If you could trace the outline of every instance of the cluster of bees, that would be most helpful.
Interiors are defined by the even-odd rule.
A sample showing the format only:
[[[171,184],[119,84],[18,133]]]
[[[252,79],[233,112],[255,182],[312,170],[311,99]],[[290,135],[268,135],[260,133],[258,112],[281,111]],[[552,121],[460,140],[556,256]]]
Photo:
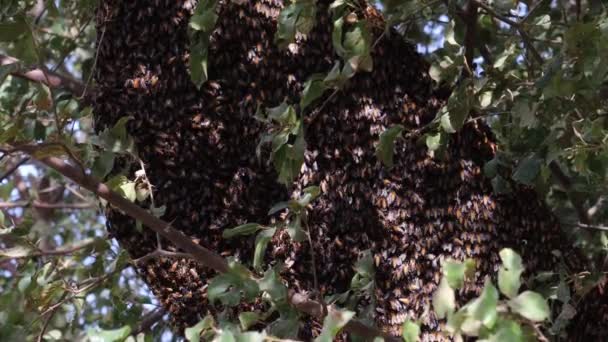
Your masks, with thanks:
[[[282,5],[279,0],[219,1],[218,19],[209,50],[209,81],[198,90],[189,79],[187,22],[193,6],[191,1],[158,0],[146,2],[109,0],[100,2],[97,15],[99,57],[95,72],[98,89],[95,101],[96,128],[110,127],[123,115],[134,117],[127,123],[154,189],[155,206],[167,206],[163,218],[204,246],[247,263],[252,259],[254,238],[222,239],[222,230],[251,221],[268,225],[281,219],[266,215],[270,207],[311,185],[320,185],[323,194],[308,207],[310,232],[314,244],[292,242],[284,230],[274,236],[266,256],[270,264],[281,262],[287,265],[281,275],[289,287],[298,291],[313,290],[313,272],[317,273],[321,293],[327,295],[348,290],[355,263],[365,250],[371,249],[375,266],[376,325],[397,336],[403,320],[423,318],[424,340],[444,339],[437,333],[440,324],[432,314],[422,316],[441,277],[441,260],[473,257],[477,262],[477,280],[458,294],[465,299],[480,291],[485,275],[494,275],[499,264],[498,250],[511,246],[522,254],[530,270],[549,269],[555,264],[551,250],[563,248],[558,227],[531,190],[521,190],[507,196],[496,196],[480,170],[496,151],[489,131],[480,123],[469,124],[459,133],[452,136],[446,159],[433,159],[415,138],[398,140],[395,149],[395,166],[387,170],[373,154],[381,132],[397,123],[412,131],[431,121],[446,99],[434,93],[426,62],[400,37],[391,33],[380,39],[374,49],[374,71],[355,76],[306,129],[307,150],[302,171],[289,189],[279,184],[267,153],[259,160],[254,149],[267,128],[253,118],[258,106],[273,107],[284,101],[297,103],[304,81],[314,73],[327,73],[339,57],[335,54],[331,39],[332,23],[327,1],[319,1],[317,24],[308,36],[299,38],[295,48],[280,51],[273,42],[277,16]],[[191,261],[159,258],[140,266],[139,271],[169,313],[177,329],[194,324],[204,315],[215,310],[206,300],[206,281],[215,274]],[[156,249],[156,237],[146,231],[138,232],[133,221],[116,210],[108,209],[108,230],[135,259]],[[303,323],[300,337],[306,339],[317,334],[319,323]],[[139,165],[124,159],[118,166],[135,171]],[[167,241],[161,241],[164,249],[175,250]],[[311,250],[316,254],[316,268],[312,265]]]

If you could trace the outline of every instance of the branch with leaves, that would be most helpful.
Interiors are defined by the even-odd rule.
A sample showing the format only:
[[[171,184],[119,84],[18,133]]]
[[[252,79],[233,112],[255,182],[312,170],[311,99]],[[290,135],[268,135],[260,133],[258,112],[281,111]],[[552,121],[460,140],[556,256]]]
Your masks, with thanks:
[[[43,67],[39,67],[31,69],[24,68],[21,61],[16,58],[0,54],[0,67],[8,71],[9,74],[37,83],[43,84],[51,88],[66,89],[76,97],[80,96],[83,94],[85,87],[83,83],[69,76],[63,75],[59,73],[50,71]]]
[[[83,173],[81,169],[68,163],[60,158],[51,156],[37,159],[42,163],[105,200],[111,205],[119,209],[131,217],[142,222],[142,224],[173,243],[177,247],[187,252],[184,256],[188,256],[203,265],[223,274],[233,272],[231,266],[223,257],[204,247],[197,244],[170,224],[161,220],[146,210],[138,206],[110,189],[107,185],[88,175]],[[318,318],[324,318],[332,309],[301,294],[295,293],[290,293],[289,298],[290,303],[298,310]],[[363,337],[372,338],[378,336],[384,337],[388,341],[396,340],[395,338],[375,328],[366,325],[355,320],[351,320],[343,327],[347,331],[351,331]],[[36,156],[37,146],[21,145],[18,150]],[[252,273],[247,271],[247,275],[251,280],[255,279]],[[5,152],[16,152],[14,148],[8,147]]]

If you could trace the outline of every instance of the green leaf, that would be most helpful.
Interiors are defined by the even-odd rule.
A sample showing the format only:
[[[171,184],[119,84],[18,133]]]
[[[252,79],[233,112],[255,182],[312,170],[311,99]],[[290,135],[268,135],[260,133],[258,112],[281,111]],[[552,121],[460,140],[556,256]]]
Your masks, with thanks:
[[[11,64],[6,64],[0,65],[0,85],[2,85],[2,84],[8,75],[19,70],[19,63],[9,63]],[[0,24],[0,30],[2,29],[1,26],[3,24]]]
[[[420,332],[420,327],[418,323],[413,322],[409,320],[407,320],[403,323],[402,327],[403,331],[403,338],[404,342],[416,342],[419,340]]]
[[[239,280],[232,275],[227,273],[223,273],[211,279],[208,286],[207,295],[210,302],[212,303],[218,300],[223,304],[229,306],[233,306],[237,305],[240,301],[240,292],[235,288]]]
[[[359,258],[355,264],[354,269],[357,273],[363,276],[371,277],[374,275],[374,271],[373,258],[370,250],[369,249],[362,252],[362,256]]]
[[[373,68],[372,58],[370,53],[372,40],[371,35],[367,27],[366,21],[358,21],[344,36],[343,46],[346,51],[345,55],[343,56],[348,62],[354,71],[363,70],[369,72],[371,72]]]
[[[88,332],[88,335],[91,342],[107,342],[122,341],[128,337],[131,332],[131,326],[126,325],[121,328],[112,330],[102,330],[98,331],[94,329],[90,329]]]
[[[57,329],[53,329],[53,330],[47,332],[43,337],[46,340],[60,340],[62,336],[62,332],[61,331]]]
[[[426,139],[425,140],[427,147],[430,151],[434,151],[438,149],[441,145],[442,136],[441,132],[437,132],[436,134],[430,134],[426,135]]]
[[[92,167],[92,175],[99,179],[104,179],[113,168],[115,155],[112,151],[103,151],[98,158],[96,158],[94,163]]]
[[[0,22],[0,42],[8,42],[15,41],[21,37],[24,33],[29,33],[29,29],[23,17],[19,16],[16,21],[10,22]]]
[[[483,91],[479,96],[479,104],[482,109],[486,109],[488,107],[492,104],[493,92],[491,91]]]
[[[497,310],[498,299],[499,295],[497,290],[492,284],[489,278],[486,280],[484,288],[480,296],[471,302],[470,306],[467,308],[472,317],[481,322],[485,326],[490,329],[494,326],[498,317]]]
[[[516,322],[511,320],[502,320],[497,323],[497,327],[496,332],[489,336],[487,339],[488,342],[500,342],[505,341],[522,342],[527,341],[522,330],[520,325]]]
[[[302,196],[295,202],[300,210],[304,208],[320,195],[320,188],[317,186],[311,186],[302,190],[303,193]]]
[[[208,78],[207,65],[209,41],[211,33],[215,27],[218,17],[216,13],[217,0],[200,0],[197,4],[189,23],[190,52],[189,61],[190,76],[193,82],[199,88]]]
[[[469,90],[471,82],[469,79],[461,82],[457,89],[451,94],[447,104],[438,114],[441,115],[440,120],[440,124],[444,131],[451,134],[460,130],[463,126],[467,118],[472,107],[472,103],[473,95],[472,97]]]
[[[315,24],[316,14],[316,5],[314,0],[299,0],[293,2],[281,10],[277,22],[277,30],[274,37],[275,42],[279,48],[284,48],[295,41],[295,37],[297,32],[304,34],[308,34]]]
[[[502,176],[498,175],[495,175],[497,176],[493,178],[491,182],[493,187],[494,192],[498,194],[503,194],[510,193],[511,189],[509,184]]]
[[[453,289],[449,285],[447,278],[443,277],[436,291],[434,292],[432,301],[434,310],[438,318],[442,319],[452,314],[454,311],[456,305],[455,298],[455,294]]]
[[[214,342],[235,342],[237,341],[232,331],[228,330],[223,330],[214,338]]]
[[[223,231],[222,236],[223,238],[227,239],[242,235],[250,235],[258,231],[259,230],[264,228],[265,227],[257,223],[248,223],[246,224],[240,225],[234,228],[228,229]]]
[[[289,207],[289,203],[285,201],[275,204],[270,210],[269,209],[268,215],[272,215],[280,211]]]
[[[464,262],[459,262],[451,260],[447,260],[443,267],[443,273],[448,282],[449,286],[454,289],[458,289],[462,287],[464,283],[465,276],[475,270],[475,263],[472,259],[468,259]]]
[[[136,200],[137,196],[135,188],[135,182],[133,182],[129,181],[120,185],[120,189],[124,195],[129,201],[133,202]]]
[[[256,312],[241,312],[238,317],[241,327],[243,330],[247,330],[252,326],[259,322],[260,318],[260,314]]]
[[[552,334],[558,335],[568,324],[576,315],[577,311],[571,304],[565,303],[562,307],[561,311],[557,318],[554,321],[552,326],[550,330]]]
[[[201,340],[201,333],[213,327],[214,323],[214,319],[211,315],[207,315],[205,318],[192,327],[186,328],[184,332],[184,336],[188,342],[189,341],[193,342],[195,341],[197,342]]]
[[[267,336],[265,332],[260,332],[250,331],[248,332],[241,333],[237,335],[236,336],[236,341],[239,342],[263,342],[267,340]]]
[[[282,301],[287,299],[287,288],[282,282],[275,269],[269,268],[264,274],[263,278],[258,281],[259,289],[268,293],[274,302]]]
[[[445,41],[449,44],[455,46],[460,46],[454,37],[454,30],[455,24],[454,20],[452,20],[446,25],[445,32]]]
[[[322,329],[321,333],[315,340],[315,342],[332,342],[334,338],[343,327],[354,317],[355,313],[352,311],[336,309],[335,307],[329,306],[327,315],[324,320]]]
[[[300,105],[300,110],[302,111],[312,103],[312,102],[321,97],[327,88],[323,80],[326,75],[317,73],[310,76],[308,80],[304,84],[304,89],[301,96]]]
[[[301,218],[298,214],[297,216],[291,219],[288,224],[286,228],[287,231],[291,239],[295,242],[301,242],[305,240],[306,240],[306,234],[303,230],[301,224]]]
[[[208,62],[208,47],[209,43],[208,38],[201,37],[200,38],[201,34],[196,34],[194,39],[192,39],[190,56],[189,57],[189,63],[190,75],[191,79],[196,86],[199,87],[208,80],[208,72],[207,68]]]
[[[511,249],[507,248],[500,251],[500,256],[503,264],[499,270],[498,281],[499,288],[502,293],[509,298],[512,298],[516,296],[521,285],[520,277],[524,270],[521,258],[518,254]]]
[[[516,297],[508,301],[509,307],[516,313],[532,321],[538,322],[546,320],[550,315],[550,309],[545,299],[538,293],[531,291],[525,291]]]
[[[456,334],[460,332],[463,324],[468,316],[466,311],[466,307],[452,314],[448,314],[446,325],[446,331],[452,334]]]
[[[515,103],[513,107],[512,111],[515,117],[519,118],[520,122],[520,127],[534,128],[537,124],[537,119],[536,121],[535,113],[528,100],[524,99]]]
[[[394,161],[393,154],[395,139],[399,137],[404,129],[403,125],[396,125],[383,132],[380,136],[380,141],[376,149],[376,154],[377,158],[381,160],[384,165],[389,168],[393,167]]]
[[[135,182],[130,181],[123,175],[117,175],[106,182],[106,185],[112,190],[117,192],[132,202],[136,200]]]
[[[266,229],[260,232],[256,237],[254,255],[253,266],[255,270],[262,271],[262,264],[265,254],[267,246],[269,242],[272,238],[276,231],[276,227],[271,229]]]
[[[195,14],[190,18],[189,27],[194,30],[199,31],[210,32],[214,29],[216,21],[217,21],[218,17],[214,10],[209,9],[200,14]],[[211,3],[208,1],[202,1],[198,3],[206,3],[204,2]],[[197,5],[197,10],[199,8]]]
[[[563,276],[559,283],[556,292],[557,299],[561,301],[563,303],[567,303],[569,302],[571,298],[570,289],[568,285],[565,280],[564,281]]]
[[[343,57],[347,54],[342,44],[343,30],[344,20],[341,15],[338,19],[334,20],[333,24],[332,37],[332,41],[334,49],[339,56]]]
[[[538,158],[534,155],[531,155],[520,162],[512,177],[516,181],[528,185],[533,185],[534,181],[539,173],[542,162],[542,160]]]

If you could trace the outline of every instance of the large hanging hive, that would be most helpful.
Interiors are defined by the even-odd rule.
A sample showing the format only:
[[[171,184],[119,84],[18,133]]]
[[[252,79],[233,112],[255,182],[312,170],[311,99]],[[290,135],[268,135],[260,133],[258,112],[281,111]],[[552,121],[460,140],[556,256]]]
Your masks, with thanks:
[[[395,150],[395,166],[389,170],[373,154],[381,132],[394,124],[403,124],[409,131],[423,126],[433,118],[445,99],[433,92],[427,64],[397,35],[387,35],[373,48],[374,72],[356,75],[344,91],[328,103],[306,130],[307,149],[305,167],[290,189],[278,184],[272,166],[258,160],[254,150],[265,128],[253,118],[257,107],[273,107],[284,101],[296,102],[307,78],[315,72],[327,73],[337,59],[331,41],[331,22],[326,0],[320,2],[314,31],[287,50],[279,50],[273,42],[281,1],[274,0],[219,2],[219,17],[209,51],[209,80],[200,91],[191,83],[187,68],[188,52],[187,25],[193,2],[169,0],[135,1],[101,0],[97,15],[99,55],[95,75],[99,90],[95,101],[96,129],[101,130],[126,115],[135,118],[127,123],[154,188],[156,206],[167,205],[163,218],[206,247],[248,262],[253,255],[253,238],[222,240],[221,231],[247,222],[269,223],[268,210],[304,187],[319,184],[323,193],[309,208],[310,227],[313,237],[321,291],[326,295],[346,290],[353,275],[353,264],[365,249],[371,249],[376,267],[375,318],[377,325],[397,335],[404,319],[420,317],[440,279],[441,259],[474,257],[478,265],[477,282],[461,293],[465,297],[479,292],[485,275],[496,274],[500,248],[512,247],[522,254],[529,270],[550,269],[555,263],[552,251],[564,247],[556,223],[531,190],[522,189],[508,196],[494,196],[491,186],[481,173],[484,162],[492,158],[496,148],[486,127],[477,123],[468,124],[450,143],[447,160],[429,158],[425,147],[416,144],[416,139],[398,141]],[[177,328],[192,325],[212,309],[206,301],[205,284],[213,273],[189,260],[150,259],[139,271],[170,314]],[[274,236],[266,259],[284,262],[289,266],[282,275],[291,289],[305,290],[313,289],[310,249],[306,243],[292,243],[284,231]],[[108,211],[108,230],[136,259],[156,248],[156,236],[134,229],[134,222],[113,209]],[[437,320],[430,314],[423,328],[426,340],[440,339]],[[299,337],[307,339],[316,334],[317,324],[303,324]]]

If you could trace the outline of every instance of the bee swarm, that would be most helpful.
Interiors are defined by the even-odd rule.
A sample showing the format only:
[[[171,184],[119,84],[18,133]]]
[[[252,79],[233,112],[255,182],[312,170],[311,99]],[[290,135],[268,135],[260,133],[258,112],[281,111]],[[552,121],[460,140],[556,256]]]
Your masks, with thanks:
[[[412,131],[431,121],[446,98],[435,93],[426,62],[397,35],[385,35],[373,49],[374,72],[357,74],[307,127],[305,165],[290,189],[279,184],[272,164],[256,159],[255,148],[266,128],[253,117],[258,107],[273,107],[285,100],[296,104],[306,79],[314,73],[327,73],[338,58],[334,51],[331,36],[332,24],[327,1],[319,1],[315,29],[289,49],[279,50],[273,41],[281,0],[219,1],[217,22],[209,48],[209,79],[199,91],[189,79],[187,26],[194,2],[169,0],[131,1],[101,0],[97,13],[99,55],[95,75],[98,91],[95,100],[96,129],[110,127],[122,116],[134,117],[127,124],[154,189],[155,206],[167,206],[162,218],[201,244],[225,256],[234,256],[246,263],[252,261],[254,236],[222,240],[222,230],[249,222],[267,224],[281,219],[266,214],[275,203],[286,200],[307,186],[319,185],[323,193],[308,209],[321,292],[326,295],[347,290],[354,272],[352,267],[363,251],[371,248],[375,269],[375,324],[393,334],[399,334],[403,321],[421,317],[441,277],[441,260],[473,257],[477,263],[477,280],[459,293],[464,299],[480,292],[485,275],[497,274],[500,248],[511,247],[523,255],[528,271],[549,269],[556,263],[552,250],[564,248],[557,223],[530,189],[521,189],[507,196],[496,196],[481,169],[493,155],[496,148],[489,131],[482,123],[470,123],[451,139],[446,159],[431,158],[415,138],[397,141],[395,148],[395,166],[388,170],[373,154],[381,132],[397,123]],[[215,274],[190,260],[161,258],[147,261],[138,271],[170,314],[178,330],[195,323],[214,309],[206,300],[206,281]],[[265,258],[269,263],[283,262],[288,266],[282,275],[289,287],[301,291],[314,289],[309,244],[292,242],[284,229],[274,236]],[[108,230],[135,259],[156,249],[156,236],[146,231],[138,232],[133,221],[116,210],[108,209]],[[441,340],[438,320],[431,314],[424,318],[424,340]],[[306,322],[300,330],[300,338],[309,339],[318,333],[319,322]],[[127,160],[114,168],[130,166]],[[165,240],[162,248],[173,248]]]

